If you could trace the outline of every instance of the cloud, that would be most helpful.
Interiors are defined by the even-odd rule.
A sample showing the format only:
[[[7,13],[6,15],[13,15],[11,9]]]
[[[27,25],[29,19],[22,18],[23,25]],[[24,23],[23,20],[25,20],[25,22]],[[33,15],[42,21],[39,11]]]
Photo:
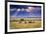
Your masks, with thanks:
[[[14,8],[10,9],[10,11],[15,11],[16,9],[17,8]]]
[[[26,9],[23,8],[20,10],[24,11]]]
[[[35,8],[33,7],[29,7],[25,10],[28,12],[30,12]]]
[[[22,9],[18,8],[17,11],[20,11]]]
[[[35,8],[33,7],[28,7],[27,9],[23,8],[19,9],[21,8],[16,9],[18,8],[13,8],[9,10],[11,11],[25,11],[30,12]]]

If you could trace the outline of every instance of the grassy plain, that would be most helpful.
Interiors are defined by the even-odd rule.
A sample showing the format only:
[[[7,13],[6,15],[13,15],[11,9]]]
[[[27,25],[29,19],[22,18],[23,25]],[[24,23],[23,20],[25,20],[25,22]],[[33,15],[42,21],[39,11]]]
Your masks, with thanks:
[[[20,29],[23,28],[21,29],[26,28],[40,28],[41,26],[41,18],[15,18],[15,20],[13,19],[14,20],[10,20],[10,28],[13,29]],[[20,20],[23,19],[25,20]],[[20,24],[20,22],[21,22],[21,23]],[[29,22],[30,22],[30,23],[29,24]]]

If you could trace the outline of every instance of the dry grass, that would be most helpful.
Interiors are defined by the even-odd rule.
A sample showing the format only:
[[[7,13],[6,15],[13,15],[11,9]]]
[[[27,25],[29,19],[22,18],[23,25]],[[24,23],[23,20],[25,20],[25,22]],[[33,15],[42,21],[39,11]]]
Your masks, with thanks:
[[[32,23],[25,23],[27,24],[23,23],[17,23],[16,21],[12,22],[10,22],[10,28],[13,29],[25,28],[40,28],[41,26],[41,20],[37,21],[39,20],[35,20],[35,22],[32,18],[33,22],[30,20]]]

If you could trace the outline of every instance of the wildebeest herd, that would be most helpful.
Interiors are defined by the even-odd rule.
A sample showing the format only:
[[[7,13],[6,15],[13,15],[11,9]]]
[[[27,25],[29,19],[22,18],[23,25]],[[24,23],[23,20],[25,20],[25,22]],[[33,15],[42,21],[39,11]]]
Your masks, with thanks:
[[[10,22],[10,27],[11,29],[15,29],[18,28],[16,29],[21,28],[37,28],[41,27],[41,18],[18,18],[14,19],[11,19]]]
[[[36,23],[32,20],[28,21],[30,20],[19,19],[21,20],[11,20],[11,22],[15,22],[19,24],[24,23],[22,24],[32,23]]]

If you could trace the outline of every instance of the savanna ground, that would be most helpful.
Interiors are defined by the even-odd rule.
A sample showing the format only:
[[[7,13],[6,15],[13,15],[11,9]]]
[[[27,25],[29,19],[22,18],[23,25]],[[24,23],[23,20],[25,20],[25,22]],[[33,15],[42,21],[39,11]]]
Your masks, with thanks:
[[[10,20],[10,28],[13,29],[18,29],[23,28],[21,29],[26,28],[40,28],[41,26],[41,18],[15,18],[17,19]]]

